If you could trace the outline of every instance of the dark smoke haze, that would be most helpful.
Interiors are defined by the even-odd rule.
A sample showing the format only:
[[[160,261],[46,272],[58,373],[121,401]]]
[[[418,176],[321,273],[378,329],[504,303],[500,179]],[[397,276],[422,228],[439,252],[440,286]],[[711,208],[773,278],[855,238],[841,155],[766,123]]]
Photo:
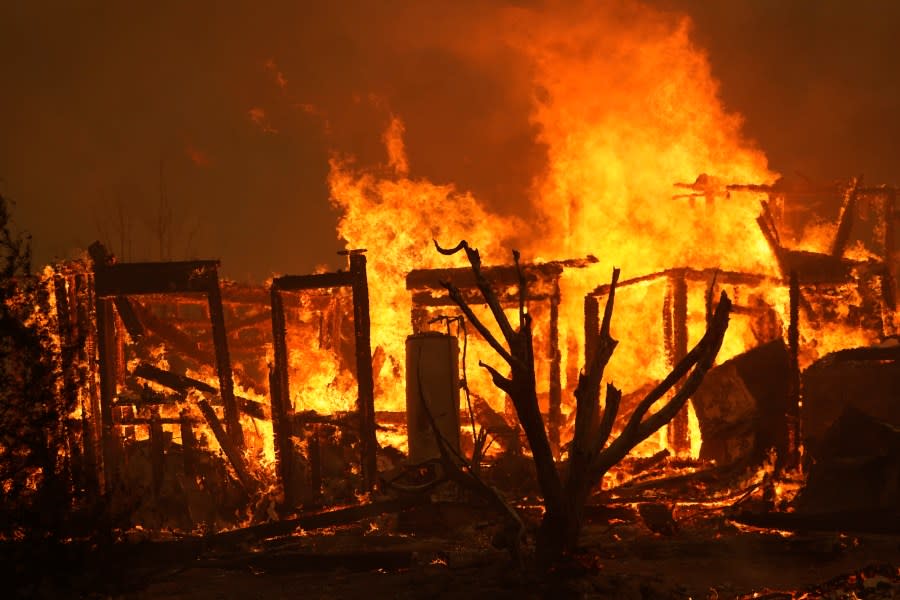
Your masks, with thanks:
[[[528,64],[501,46],[470,52],[464,49],[471,31],[489,22],[499,3],[362,1],[333,3],[289,2],[252,3],[162,0],[155,2],[5,2],[0,7],[0,192],[16,201],[14,214],[19,227],[33,233],[37,265],[67,255],[101,237],[126,259],[218,257],[230,278],[259,280],[275,272],[304,273],[323,263],[339,266],[334,210],[329,205],[326,178],[330,151],[354,154],[363,165],[385,162],[380,136],[392,113],[404,119],[412,175],[468,190],[505,213],[524,205],[533,177],[540,173],[546,158],[528,118],[533,91],[529,87]],[[691,15],[695,44],[707,50],[725,108],[745,115],[745,131],[769,157],[771,169],[824,181],[863,173],[869,183],[898,183],[900,136],[900,3],[889,0],[858,2],[830,0],[729,0],[654,0],[659,9]],[[162,198],[170,208],[172,225],[159,235]]]

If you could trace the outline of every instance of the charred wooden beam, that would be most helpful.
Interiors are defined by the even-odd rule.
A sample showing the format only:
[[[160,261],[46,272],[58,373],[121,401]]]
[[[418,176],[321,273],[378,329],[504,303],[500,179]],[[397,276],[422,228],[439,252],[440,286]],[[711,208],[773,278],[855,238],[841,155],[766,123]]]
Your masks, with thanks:
[[[230,281],[222,281],[221,284],[223,303],[227,305],[249,305],[263,307],[268,307],[268,293],[264,286],[243,284]]]
[[[295,505],[295,497],[293,467],[293,409],[289,394],[288,359],[286,341],[286,328],[284,308],[281,294],[273,282],[271,293],[274,365],[270,365],[269,381],[271,409],[275,447],[276,474],[282,485],[285,506],[292,509]]]
[[[265,310],[255,314],[249,315],[245,317],[237,319],[233,319],[229,321],[229,328],[230,332],[235,333],[243,329],[260,327],[269,323],[271,318],[269,310]]]
[[[60,342],[60,369],[62,373],[62,393],[65,404],[71,410],[76,408],[78,397],[75,368],[75,356],[79,344],[74,332],[74,311],[70,308],[68,284],[66,278],[57,273],[53,278],[53,286],[56,303],[57,331]],[[71,460],[72,480],[76,489],[84,488],[83,477],[80,460],[76,461],[74,453],[80,451],[79,433],[74,427],[69,425],[67,420],[66,434],[69,456]]]
[[[853,226],[857,200],[857,191],[859,187],[859,178],[854,177],[850,181],[848,186],[844,193],[837,232],[831,248],[830,255],[834,258],[841,258],[847,245]]]
[[[116,424],[121,427],[121,438],[119,441],[122,445],[124,442],[133,443],[136,439],[136,433],[135,428],[132,424],[135,418],[134,406],[130,405],[119,405],[114,413]],[[120,444],[119,448],[122,449]]]
[[[153,419],[145,417],[126,416],[128,415],[119,417],[118,424],[124,426],[150,426]],[[180,417],[161,417],[159,419],[159,423],[166,425],[180,425],[184,420]],[[199,420],[194,418],[188,417],[187,422],[195,424],[204,423],[206,420]]]
[[[95,282],[97,294],[102,297],[115,296],[155,294],[192,293],[208,293],[211,287],[218,285],[217,268],[220,262],[216,260],[198,260],[198,261],[122,263],[108,265],[97,271]]]
[[[365,255],[361,252],[351,252],[349,257],[351,273],[353,277],[351,286],[353,295],[354,323],[358,393],[358,407],[360,418],[361,459],[363,479],[367,490],[373,490],[377,476],[377,463],[376,454],[378,446],[375,433],[374,386],[372,367],[372,360],[368,288]]]
[[[215,354],[204,349],[190,336],[175,325],[158,317],[150,310],[140,302],[134,302],[133,307],[141,322],[146,325],[147,329],[162,342],[176,351],[200,363],[210,365],[215,365]]]
[[[91,315],[94,309],[95,302],[93,293],[92,276],[88,274],[78,274],[74,280],[74,293],[78,315],[76,325],[78,333],[80,361],[88,367],[87,381],[88,401],[86,406],[82,400],[82,436],[87,475],[86,491],[93,494],[99,494],[102,479],[101,464],[101,447],[100,406],[100,396],[97,375],[98,371],[97,332],[91,325]]]
[[[670,367],[673,368],[687,355],[688,349],[687,312],[687,284],[684,272],[677,272],[670,277],[671,315],[671,342]],[[669,424],[668,435],[670,445],[679,455],[690,450],[689,430],[687,414],[687,405],[686,404],[678,412]],[[681,385],[675,385],[676,392]]]
[[[156,391],[148,386],[139,386],[134,381],[127,391],[120,391],[114,403],[117,406],[134,406],[139,408],[150,407],[155,407],[161,405],[172,405],[185,400],[185,393],[172,394],[168,394]]]
[[[359,427],[359,416],[356,411],[350,412],[340,412],[332,414],[322,414],[312,410],[307,410],[293,413],[292,420],[296,431],[307,426],[325,424],[358,431]],[[404,420],[399,422],[405,423],[405,415]]]
[[[115,296],[116,309],[129,335],[133,339],[137,339],[142,336],[144,332],[143,327],[136,315],[128,299],[122,295]],[[115,257],[107,250],[103,244],[98,241],[92,244],[88,250],[93,262],[95,271],[104,270],[115,263]]]
[[[234,470],[244,490],[250,493],[256,489],[257,483],[251,476],[247,468],[241,451],[226,432],[212,407],[204,398],[197,402],[201,412]]]
[[[307,439],[308,453],[308,458],[310,465],[310,484],[312,496],[314,501],[318,501],[322,494],[322,467],[319,428],[314,426]]]
[[[224,401],[215,387],[197,379],[171,372],[142,362],[132,371],[132,375],[155,382],[178,392],[186,392],[192,389],[212,395],[211,400],[213,404],[224,405]],[[266,407],[259,402],[235,395],[236,402],[243,413],[258,419],[268,419]]]
[[[750,526],[790,531],[825,531],[884,534],[893,535],[900,534],[900,521],[896,510],[866,510],[847,511],[819,514],[783,513],[779,512],[757,514],[745,512],[730,516],[731,520]]]
[[[782,279],[757,274],[717,270],[719,269],[695,269],[683,267],[669,269],[632,278],[621,282],[617,287],[621,288],[642,283],[665,279],[681,273],[687,281],[698,281],[707,282],[715,275],[719,284],[741,285],[782,284]],[[603,284],[591,291],[589,295],[600,297],[609,295],[610,284]]]
[[[548,418],[548,432],[550,441],[557,454],[560,447],[560,428],[562,424],[562,415],[561,354],[559,342],[559,308],[561,296],[558,278],[553,280],[553,292],[550,298],[550,306],[549,341],[548,358],[550,362],[550,370]]]
[[[360,505],[305,514],[293,519],[272,522],[241,529],[219,533],[208,537],[204,540],[212,547],[233,547],[240,544],[282,535],[288,535],[298,530],[311,530],[349,523],[391,512],[397,512],[418,506],[430,504],[430,496],[411,495],[398,498],[393,498]]]
[[[781,266],[784,274],[788,276],[791,271],[797,271],[800,284],[814,285],[821,284],[839,284],[853,281],[853,268],[857,266],[857,262],[830,255],[798,250],[785,250],[782,254]]]
[[[98,337],[98,356],[100,380],[100,396],[99,400],[102,456],[103,460],[102,469],[105,494],[110,494],[115,486],[119,449],[119,442],[113,419],[112,406],[117,390],[117,358],[115,332],[115,317],[112,300],[96,296],[96,314]]]
[[[415,291],[412,295],[412,302],[415,307],[422,308],[455,307],[455,303],[450,299],[445,296],[436,295],[430,290],[424,291]],[[513,291],[497,292],[498,300],[502,306],[510,308],[518,306],[518,292],[514,290]],[[479,293],[476,289],[460,289],[461,297],[471,304],[478,304],[482,303]],[[549,300],[553,297],[553,294],[537,293],[528,293],[528,300],[533,302]]]
[[[195,478],[197,474],[198,457],[197,456],[198,444],[193,429],[193,421],[190,417],[187,410],[185,409],[181,411],[178,421],[182,441],[183,463],[184,471],[186,476],[191,479]]]
[[[242,452],[244,447],[244,440],[237,403],[234,393],[233,376],[228,347],[224,315],[217,272],[213,265],[207,275],[207,293],[209,305],[209,312],[212,328],[212,336],[214,341],[217,372],[219,383],[219,390],[223,401],[225,422],[229,434],[238,451]]]
[[[141,362],[131,371],[134,376],[158,383],[173,390],[184,392],[192,389],[213,394],[219,392],[216,388],[204,382],[182,375],[156,367],[147,363]]]
[[[897,299],[897,288],[898,282],[896,278],[900,272],[894,257],[896,245],[894,219],[900,220],[900,212],[897,212],[897,191],[894,187],[884,192],[883,222],[879,226],[884,230],[883,237],[883,244],[885,265],[882,290],[884,303],[887,308],[894,311],[898,310]]]
[[[787,438],[785,445],[788,456],[779,459],[783,466],[787,467],[799,464],[802,437],[800,416],[801,396],[801,386],[799,358],[799,317],[800,293],[799,279],[796,271],[791,271],[789,286],[789,321],[788,334],[789,370],[786,424]]]
[[[407,290],[420,289],[442,290],[441,280],[448,282],[460,289],[473,288],[477,287],[477,282],[475,277],[468,267],[460,268],[436,269],[421,269],[410,271],[406,279]],[[521,265],[521,270],[529,284],[542,280],[550,280],[561,275],[565,268],[583,268],[598,261],[595,257],[590,256],[583,259],[577,259],[536,264]],[[517,285],[519,281],[519,274],[516,267],[512,265],[482,267],[482,272],[497,286]]]
[[[154,408],[151,413],[150,422],[151,469],[153,491],[155,495],[159,495],[162,488],[165,468],[165,446],[164,433],[158,408]]]
[[[585,333],[584,364],[591,364],[593,360],[594,355],[597,350],[597,342],[600,330],[600,321],[599,317],[600,311],[599,300],[594,294],[587,294],[584,299],[584,325]]]
[[[272,283],[272,289],[280,291],[293,291],[312,290],[333,287],[341,287],[352,286],[354,281],[354,275],[351,268],[351,272],[341,271],[336,272],[306,275],[288,275],[275,278]]]

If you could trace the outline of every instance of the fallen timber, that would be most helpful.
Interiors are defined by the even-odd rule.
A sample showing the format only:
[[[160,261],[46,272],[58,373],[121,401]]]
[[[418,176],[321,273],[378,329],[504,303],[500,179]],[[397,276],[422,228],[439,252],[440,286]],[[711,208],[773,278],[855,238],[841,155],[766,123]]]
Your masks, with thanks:
[[[179,392],[186,392],[190,390],[197,390],[211,395],[212,404],[225,404],[216,387],[196,379],[159,368],[142,362],[131,372],[134,376],[152,381]],[[234,396],[241,410],[246,414],[258,419],[268,419],[268,407],[261,403],[239,396]]]

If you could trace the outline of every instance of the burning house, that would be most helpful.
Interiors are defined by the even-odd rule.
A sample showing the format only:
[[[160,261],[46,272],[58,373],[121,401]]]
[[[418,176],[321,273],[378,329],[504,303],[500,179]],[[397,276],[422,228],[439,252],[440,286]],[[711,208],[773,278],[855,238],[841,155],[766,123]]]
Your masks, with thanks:
[[[511,9],[497,17],[507,28],[503,45],[528,65],[531,132],[546,162],[531,178],[527,200],[512,208],[413,174],[403,120],[390,113],[382,139],[387,161],[373,168],[335,152],[328,162],[327,185],[346,264],[274,275],[261,285],[231,281],[219,259],[132,261],[97,241],[78,259],[57,261],[29,278],[25,246],[5,229],[4,318],[34,337],[11,336],[7,368],[9,407],[53,405],[38,422],[48,438],[29,450],[36,458],[5,479],[4,545],[58,536],[47,556],[70,556],[99,543],[103,550],[79,560],[95,571],[123,547],[123,573],[149,565],[275,573],[366,573],[350,596],[387,573],[427,587],[501,567],[517,575],[489,574],[497,592],[525,593],[530,581],[546,594],[587,580],[584,596],[695,597],[705,576],[692,571],[678,590],[679,557],[746,552],[757,563],[734,587],[707,585],[708,597],[763,589],[778,560],[833,561],[833,588],[896,592],[900,578],[896,541],[900,502],[900,260],[897,188],[852,177],[825,184],[779,176],[742,133],[740,119],[723,108],[706,58],[691,42],[689,24],[630,4],[605,16],[604,36],[597,36],[593,12]],[[34,403],[18,345],[27,343],[47,371]],[[251,120],[266,136],[279,133],[263,108],[252,108]],[[13,431],[9,429],[0,459],[18,466]],[[286,95],[289,82],[271,59],[265,68]],[[51,527],[39,516],[56,502],[63,507]],[[797,588],[766,597],[817,597]],[[598,564],[624,563],[604,580]],[[18,566],[19,574],[35,578],[42,567]],[[597,81],[617,81],[603,96]]]

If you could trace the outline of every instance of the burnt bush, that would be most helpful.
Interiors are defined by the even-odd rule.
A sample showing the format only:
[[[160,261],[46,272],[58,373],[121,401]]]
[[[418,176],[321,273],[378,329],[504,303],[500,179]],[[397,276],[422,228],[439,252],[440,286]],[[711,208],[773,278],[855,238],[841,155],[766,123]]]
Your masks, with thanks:
[[[58,354],[54,348],[50,289],[46,281],[32,273],[30,237],[13,230],[9,201],[0,196],[0,485],[3,499],[0,505],[0,535],[11,537],[57,535],[71,502],[65,471],[65,417],[73,408],[65,405],[60,389]]]

